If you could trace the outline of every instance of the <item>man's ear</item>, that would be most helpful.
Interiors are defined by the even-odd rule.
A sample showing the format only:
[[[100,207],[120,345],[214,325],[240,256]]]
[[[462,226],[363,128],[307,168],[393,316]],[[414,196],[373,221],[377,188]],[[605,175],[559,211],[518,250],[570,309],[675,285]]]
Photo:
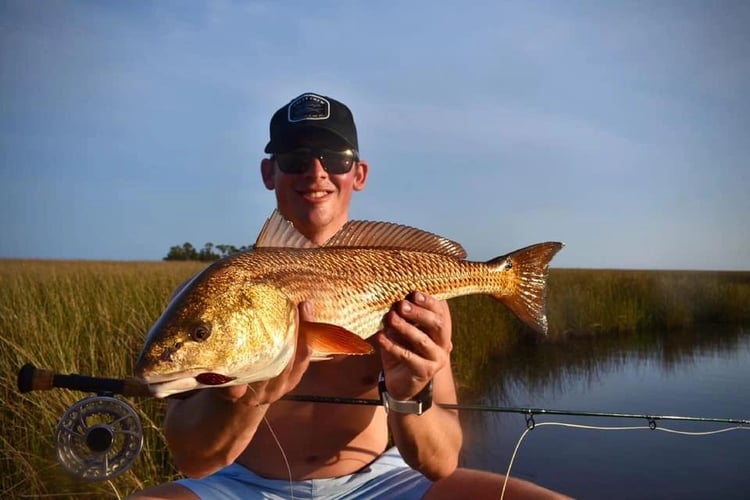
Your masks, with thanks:
[[[364,189],[367,180],[369,168],[367,162],[360,161],[355,172],[353,187],[354,190],[357,191]]]
[[[269,158],[265,158],[261,160],[261,173],[264,185],[269,190],[274,190],[275,186],[274,177],[275,172],[274,161]]]

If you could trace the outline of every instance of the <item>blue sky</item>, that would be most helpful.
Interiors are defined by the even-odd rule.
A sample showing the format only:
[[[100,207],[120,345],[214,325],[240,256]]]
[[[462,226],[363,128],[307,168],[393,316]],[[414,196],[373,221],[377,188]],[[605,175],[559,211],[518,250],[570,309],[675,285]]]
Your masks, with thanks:
[[[272,112],[302,92],[314,91],[340,99],[352,108],[359,130],[361,155],[372,167],[367,189],[354,197],[354,218],[395,221],[427,229],[463,243],[472,259],[486,259],[538,241],[561,240],[568,244],[552,264],[558,267],[676,269],[750,269],[750,3],[741,1],[516,2],[212,1],[0,1],[0,257],[84,259],[159,260],[174,245],[188,241],[201,248],[204,243],[251,244],[275,201],[260,181],[259,166]]]

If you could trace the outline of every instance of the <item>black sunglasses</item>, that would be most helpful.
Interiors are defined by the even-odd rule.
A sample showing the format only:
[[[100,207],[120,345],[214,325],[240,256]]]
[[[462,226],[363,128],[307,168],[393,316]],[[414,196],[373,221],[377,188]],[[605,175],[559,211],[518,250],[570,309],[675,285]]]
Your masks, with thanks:
[[[301,174],[306,172],[314,159],[318,159],[324,170],[330,174],[344,174],[349,172],[358,160],[358,154],[356,150],[351,150],[337,151],[326,149],[315,149],[303,148],[289,152],[275,154],[274,157],[280,170],[284,173],[289,174]]]

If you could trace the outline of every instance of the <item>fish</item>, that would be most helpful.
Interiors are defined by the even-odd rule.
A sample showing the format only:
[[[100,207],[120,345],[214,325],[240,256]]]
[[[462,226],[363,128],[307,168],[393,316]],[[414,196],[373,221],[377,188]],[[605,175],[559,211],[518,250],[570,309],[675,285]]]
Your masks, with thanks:
[[[549,262],[565,244],[553,241],[532,245],[484,262],[466,260],[467,253],[459,243],[420,229],[391,222],[349,221],[323,246],[316,245],[296,230],[276,209],[265,223],[253,248],[219,259],[191,278],[173,297],[149,331],[135,365],[135,375],[147,384],[152,395],[162,398],[201,388],[237,385],[270,379],[278,375],[293,357],[298,330],[304,333],[314,361],[322,361],[336,355],[368,355],[374,351],[367,339],[382,329],[382,320],[393,304],[418,289],[441,300],[471,294],[488,294],[504,304],[522,321],[540,334],[548,331],[545,302]],[[313,305],[315,321],[298,321],[297,307],[304,300]]]

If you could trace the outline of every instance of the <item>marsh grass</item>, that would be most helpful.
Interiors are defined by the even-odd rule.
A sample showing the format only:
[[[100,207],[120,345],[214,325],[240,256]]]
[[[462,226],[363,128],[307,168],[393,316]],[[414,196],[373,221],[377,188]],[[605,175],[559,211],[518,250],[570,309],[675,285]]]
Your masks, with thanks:
[[[60,390],[22,395],[16,389],[17,370],[26,362],[63,373],[75,373],[118,378],[130,374],[145,333],[161,312],[175,287],[206,264],[183,262],[64,262],[0,260],[0,384],[2,427],[0,438],[0,497],[118,498],[145,486],[176,478],[161,432],[164,402],[151,399],[130,400],[141,418],[144,429],[145,447],[132,469],[106,483],[83,483],[70,478],[58,465],[55,458],[55,428],[64,411],[87,394]],[[560,341],[571,335],[617,334],[657,328],[680,329],[705,324],[726,323],[747,325],[750,319],[750,273],[569,270],[552,269],[548,297],[549,336],[542,338],[535,336],[496,301],[486,297],[462,297],[451,300],[454,326],[454,361],[457,378],[463,391],[478,392],[494,375],[492,364],[499,352],[509,352],[517,343]]]
[[[68,477],[56,463],[54,438],[57,422],[70,405],[87,395],[63,390],[19,395],[16,389],[17,369],[27,362],[63,373],[78,373],[110,377],[121,377],[132,372],[132,365],[148,328],[159,315],[173,289],[181,282],[205,265],[193,263],[155,263],[0,261],[0,358],[2,362],[1,384],[3,428],[0,459],[0,498],[51,496],[63,498],[94,497],[119,497],[152,482],[158,474],[168,479],[175,475],[164,447],[160,427],[163,403],[154,401],[138,401],[136,406],[144,427],[145,449],[132,469],[109,483],[98,484],[77,482]]]
[[[548,313],[551,337],[556,337],[604,332],[630,332],[659,329],[668,330],[688,329],[696,326],[712,324],[746,324],[750,319],[750,272],[696,271],[664,271],[552,269],[548,292]]]

